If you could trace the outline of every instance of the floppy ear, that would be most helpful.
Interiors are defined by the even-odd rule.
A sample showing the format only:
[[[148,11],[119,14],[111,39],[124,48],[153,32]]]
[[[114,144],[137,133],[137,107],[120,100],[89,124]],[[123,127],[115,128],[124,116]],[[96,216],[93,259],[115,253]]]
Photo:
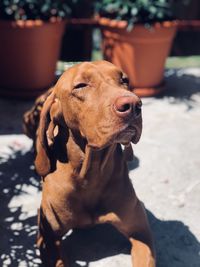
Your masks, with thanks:
[[[32,108],[24,113],[23,120],[23,130],[26,135],[34,141],[34,147],[35,149],[35,144],[37,131],[39,124],[39,122],[41,110],[47,98],[52,92],[53,88],[51,88],[37,98]]]
[[[52,168],[52,164],[51,147],[53,145],[54,139],[54,130],[61,115],[61,109],[57,100],[55,97],[55,93],[53,91],[51,94],[46,100],[43,106],[40,117],[40,121],[37,134],[36,145],[36,155],[35,164],[36,170],[38,174],[44,177],[45,176],[50,172]]]

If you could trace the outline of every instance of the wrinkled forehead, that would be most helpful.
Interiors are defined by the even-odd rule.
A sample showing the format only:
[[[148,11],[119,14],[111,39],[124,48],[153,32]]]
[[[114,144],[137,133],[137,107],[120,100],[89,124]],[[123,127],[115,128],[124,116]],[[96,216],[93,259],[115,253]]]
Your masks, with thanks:
[[[123,74],[121,70],[111,63],[110,63],[106,61],[95,61],[93,62],[86,62],[78,64],[68,69],[61,77],[58,82],[58,87],[65,87],[72,88],[75,83],[79,82],[95,81],[108,80],[112,79],[115,80],[120,78]]]
[[[87,62],[80,65],[79,68],[78,72],[77,74],[83,77],[93,77],[98,76],[98,78],[114,77],[117,76],[121,75],[122,71],[114,65],[112,63],[105,61],[93,61],[95,62],[87,63]]]

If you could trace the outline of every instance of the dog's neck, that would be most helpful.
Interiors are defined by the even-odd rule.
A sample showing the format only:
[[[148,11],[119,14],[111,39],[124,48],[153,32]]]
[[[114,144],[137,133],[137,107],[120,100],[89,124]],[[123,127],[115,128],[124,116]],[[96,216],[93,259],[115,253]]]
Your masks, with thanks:
[[[116,150],[117,144],[114,144],[106,147],[100,150],[95,150],[89,146],[88,145],[86,139],[81,136],[80,132],[70,130],[69,134],[69,138],[67,143],[67,147],[68,159],[73,168],[73,170],[82,180],[86,175],[86,174],[94,168],[100,172],[103,172],[103,169],[106,168],[106,164],[107,164],[111,165],[113,160],[114,154]]]

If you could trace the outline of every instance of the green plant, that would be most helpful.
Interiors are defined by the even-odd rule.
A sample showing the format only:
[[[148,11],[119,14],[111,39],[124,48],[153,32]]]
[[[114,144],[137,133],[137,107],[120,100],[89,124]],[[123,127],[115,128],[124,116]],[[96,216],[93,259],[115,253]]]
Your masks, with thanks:
[[[48,20],[52,17],[55,17],[64,18],[69,16],[71,12],[71,6],[75,3],[79,1],[77,0],[72,0],[68,1],[60,0],[1,0],[0,3],[0,19],[9,20],[35,20],[37,19]]]
[[[95,5],[96,9],[100,16],[107,17],[113,19],[122,20],[126,20],[130,27],[136,23],[145,23],[150,24],[154,22],[174,19],[173,13],[171,7],[173,0],[104,0],[102,1],[96,1]]]

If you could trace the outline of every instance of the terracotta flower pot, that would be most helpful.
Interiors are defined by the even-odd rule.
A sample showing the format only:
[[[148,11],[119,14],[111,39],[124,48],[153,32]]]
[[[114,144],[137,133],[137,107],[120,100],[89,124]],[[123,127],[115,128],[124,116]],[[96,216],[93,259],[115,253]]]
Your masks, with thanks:
[[[5,96],[30,97],[34,97],[40,94],[45,89],[52,85],[55,80],[55,74],[56,64],[59,56],[61,41],[65,26],[65,21],[44,22],[39,20],[34,21],[19,21],[15,22],[5,21],[0,21],[0,27],[1,31],[0,36],[0,94]]]
[[[172,42],[176,32],[177,22],[173,22],[155,23],[152,27],[147,29],[142,25],[135,25],[131,31],[127,31],[126,27],[127,25],[125,21],[121,21],[110,20],[106,18],[101,18],[99,22],[101,26],[103,43],[103,54],[105,59],[113,63],[121,68],[126,72],[130,79],[131,87],[134,88],[134,92],[140,96],[151,96],[159,94],[164,89],[163,84],[165,61],[170,51]]]

